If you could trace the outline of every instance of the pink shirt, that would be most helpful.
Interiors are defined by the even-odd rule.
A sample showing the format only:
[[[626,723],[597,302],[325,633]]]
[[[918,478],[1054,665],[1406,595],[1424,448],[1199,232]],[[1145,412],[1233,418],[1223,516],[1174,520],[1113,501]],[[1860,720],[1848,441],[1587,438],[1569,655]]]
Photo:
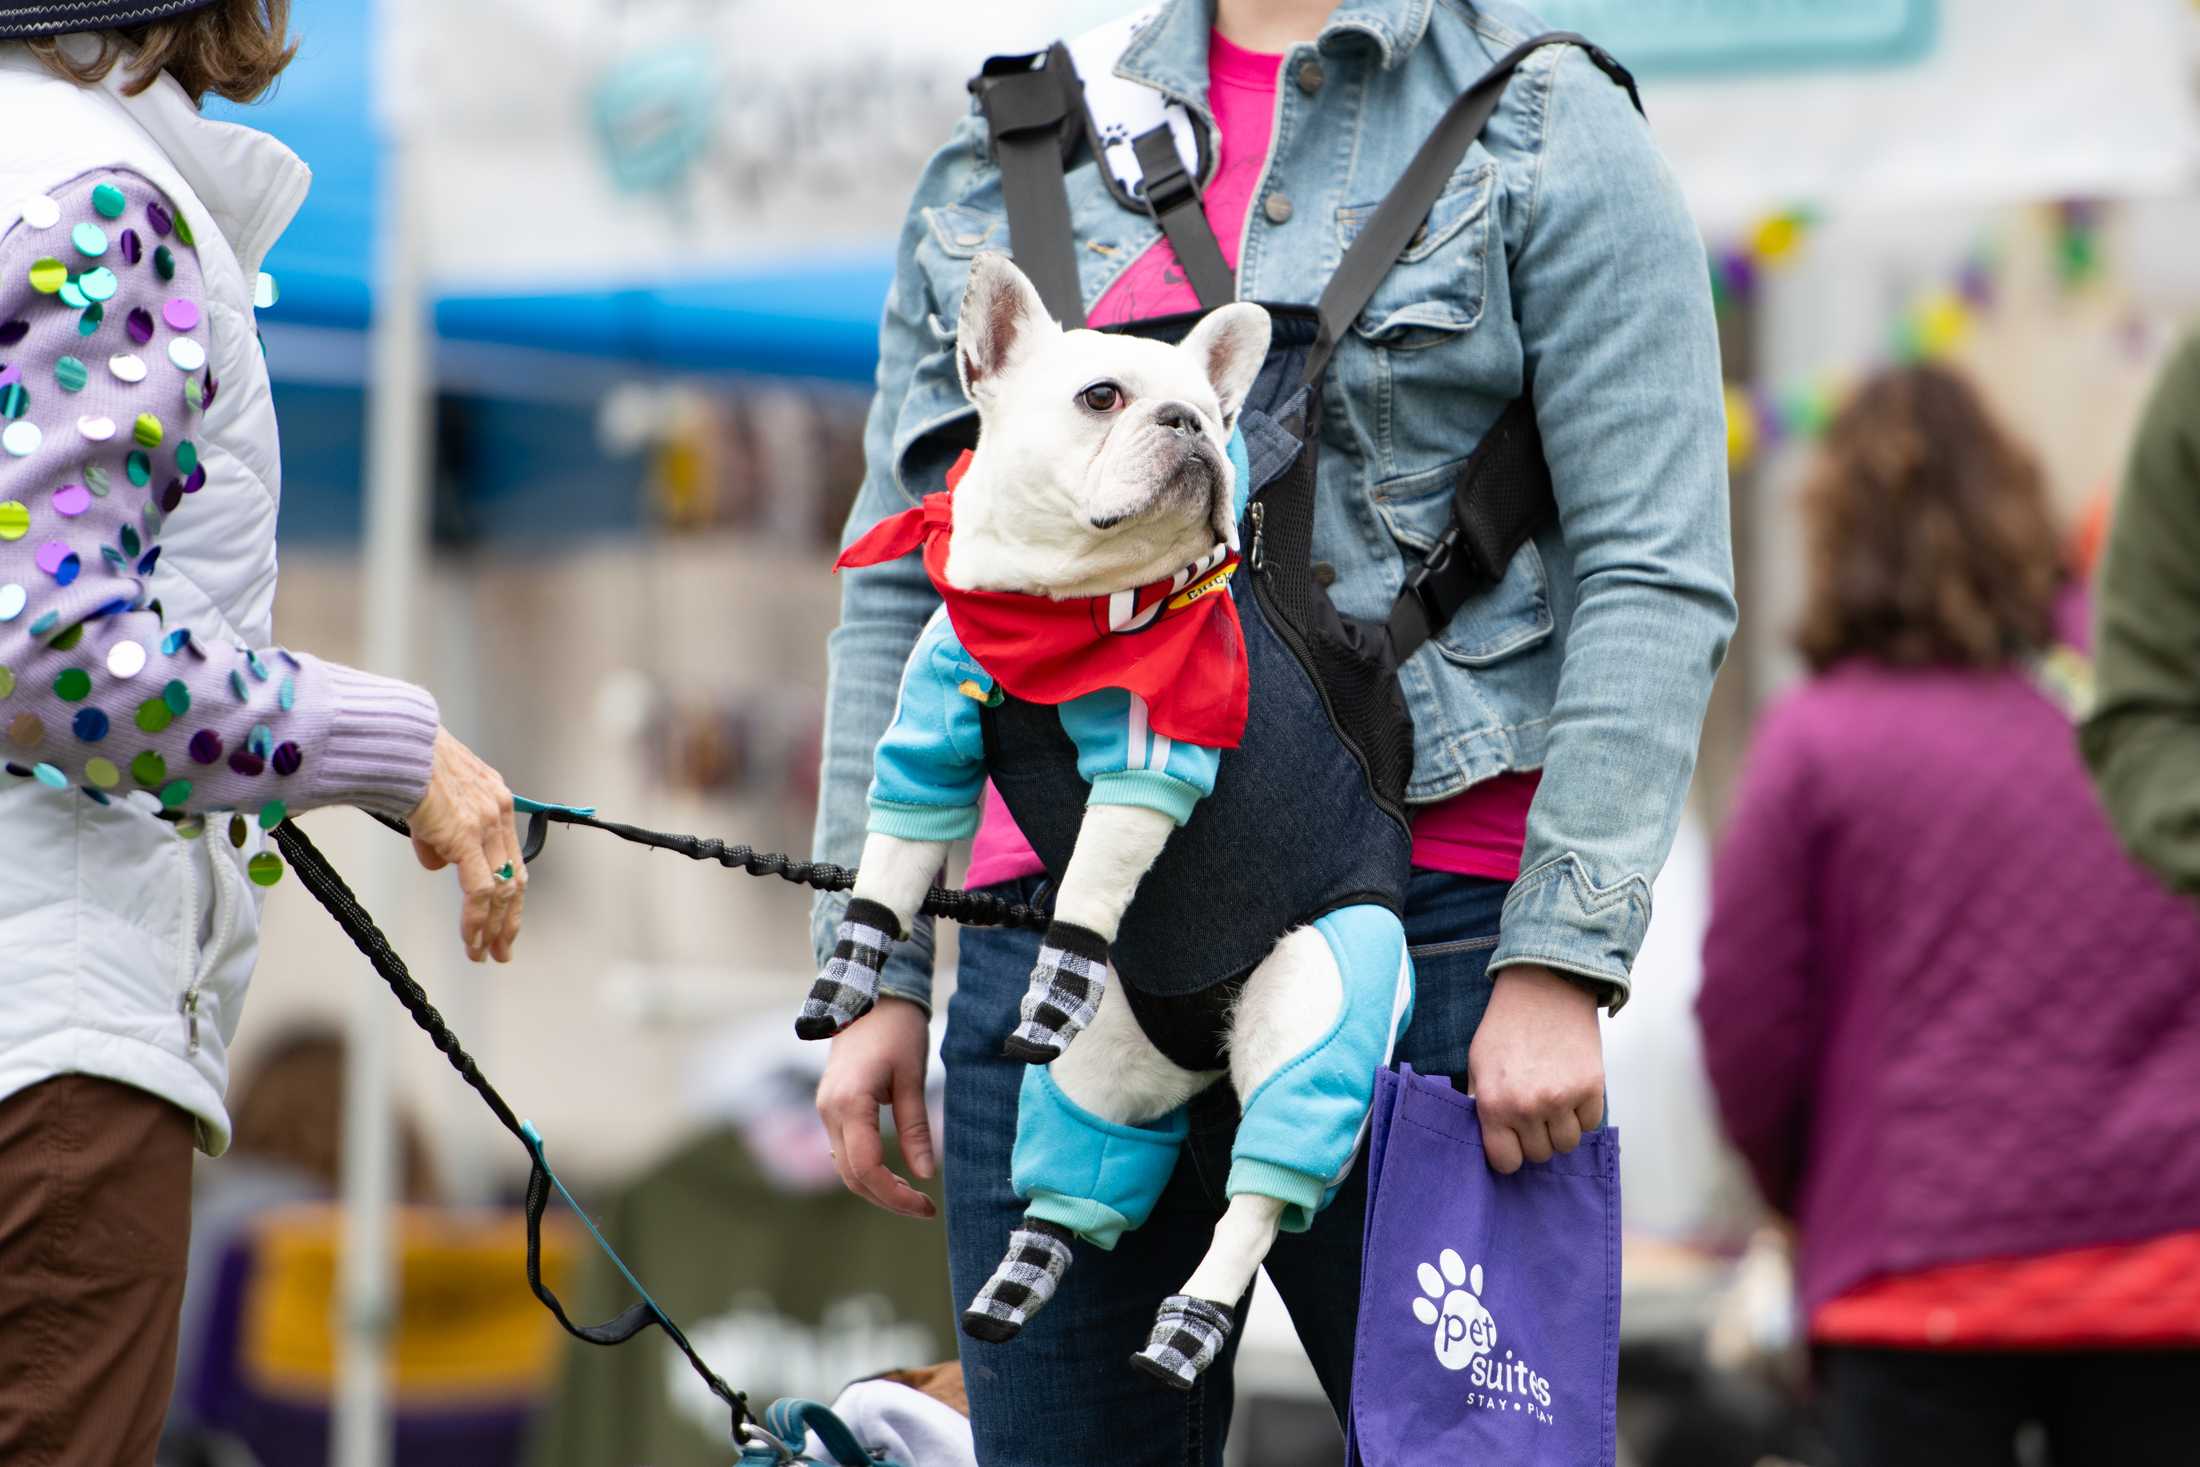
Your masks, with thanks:
[[[1202,195],[1203,210],[1232,271],[1237,267],[1247,210],[1264,171],[1272,135],[1281,56],[1248,51],[1211,32],[1209,56],[1209,102],[1217,122],[1219,157],[1215,178]],[[1452,799],[1419,812],[1414,821],[1414,865],[1424,868],[1510,881],[1517,877],[1527,809],[1538,777],[1531,773],[1498,776]],[[1097,327],[1194,311],[1200,304],[1167,239],[1159,239],[1119,275],[1089,313],[1089,325]],[[974,888],[1035,874],[1045,868],[1016,827],[998,793],[988,784],[984,814],[974,840],[966,883]]]

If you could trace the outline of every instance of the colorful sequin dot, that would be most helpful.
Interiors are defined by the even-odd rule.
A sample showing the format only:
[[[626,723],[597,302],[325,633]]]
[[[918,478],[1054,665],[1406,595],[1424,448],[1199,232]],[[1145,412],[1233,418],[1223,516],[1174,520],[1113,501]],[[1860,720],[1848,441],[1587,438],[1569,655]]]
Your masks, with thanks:
[[[65,517],[73,517],[81,515],[90,507],[92,496],[84,486],[71,484],[57,490],[53,498],[53,506],[56,512]]]
[[[100,709],[93,707],[80,710],[73,719],[73,730],[80,741],[90,743],[102,742],[109,731],[109,717]]]
[[[73,702],[80,701],[89,694],[91,687],[90,675],[80,668],[68,668],[59,673],[52,684],[55,696],[65,701]]]
[[[172,364],[184,372],[195,372],[206,365],[207,358],[205,350],[194,338],[178,336],[171,341],[167,351]]]
[[[110,675],[118,679],[129,679],[138,675],[147,663],[148,655],[143,644],[133,640],[126,640],[115,643],[110,649],[107,658],[107,667]]]
[[[111,220],[120,218],[127,208],[127,200],[121,189],[110,183],[101,183],[94,188],[91,201],[95,210],[100,216]]]
[[[149,413],[139,414],[133,426],[133,438],[142,448],[151,449],[159,446],[164,436],[163,426],[157,417]]]
[[[144,381],[149,371],[143,359],[128,353],[110,356],[109,367],[113,376],[124,383],[134,384]]]
[[[162,313],[164,319],[174,331],[187,332],[196,328],[200,320],[200,310],[196,303],[187,297],[174,297],[164,305]]]
[[[34,230],[44,230],[57,225],[62,215],[58,203],[48,196],[35,195],[24,200],[19,207],[20,215],[24,223]]]
[[[109,246],[108,236],[100,226],[88,220],[76,225],[72,231],[71,238],[73,245],[80,254],[90,258],[99,258],[105,254]]]
[[[15,688],[16,679],[12,671],[4,666],[0,666],[0,701],[11,696]]]
[[[56,362],[55,375],[58,386],[65,392],[74,393],[81,391],[88,384],[89,372],[85,363],[76,357],[65,355]]]
[[[27,533],[31,522],[29,508],[18,500],[0,502],[0,541],[16,541]]]
[[[43,436],[36,423],[26,419],[10,422],[6,429],[0,432],[0,447],[14,457],[26,457],[36,452],[42,444]]]
[[[104,790],[114,789],[120,782],[120,770],[112,761],[102,757],[94,757],[86,762],[84,769],[85,779],[95,787]]]
[[[247,864],[247,873],[250,880],[258,886],[271,887],[281,880],[285,870],[283,862],[272,852],[263,851],[254,855]]]
[[[101,416],[79,418],[77,426],[82,437],[91,442],[104,442],[112,439],[116,431],[116,426],[112,418]]]
[[[68,283],[69,277],[67,268],[60,260],[48,257],[34,262],[29,270],[28,278],[32,288],[42,294],[55,295]]]
[[[119,279],[112,270],[105,267],[98,267],[79,276],[78,287],[88,304],[99,304],[111,299],[119,287]]]
[[[166,764],[161,755],[153,751],[143,751],[132,759],[130,766],[131,777],[144,786],[157,787],[166,781]]]
[[[0,584],[0,622],[9,622],[19,617],[27,603],[27,593],[24,587],[18,584]]]

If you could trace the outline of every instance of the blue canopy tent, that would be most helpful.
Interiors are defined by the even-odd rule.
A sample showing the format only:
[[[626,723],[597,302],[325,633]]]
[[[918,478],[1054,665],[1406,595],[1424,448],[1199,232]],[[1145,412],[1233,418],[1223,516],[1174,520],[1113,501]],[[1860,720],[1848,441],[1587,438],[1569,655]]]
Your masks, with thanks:
[[[569,408],[592,401],[608,383],[607,365],[622,374],[757,375],[868,385],[875,367],[879,310],[891,279],[890,245],[877,250],[704,277],[672,287],[647,280],[611,281],[586,289],[532,288],[505,293],[449,292],[431,285],[435,357],[447,396],[442,445],[464,438],[463,470],[446,478],[445,510],[455,502],[465,533],[494,544],[634,530],[642,521],[641,463],[605,456],[590,412],[544,411],[546,401]],[[377,216],[383,200],[384,147],[373,95],[374,6],[359,0],[302,9],[299,56],[269,99],[247,107],[210,99],[208,114],[272,132],[306,160],[316,177],[307,201],[266,262],[280,289],[279,303],[262,315],[286,435],[284,540],[297,545],[353,543],[362,531],[368,329],[374,306]]]
[[[443,342],[532,347],[668,372],[745,373],[869,383],[875,365],[879,309],[893,273],[889,242],[872,253],[765,267],[682,283],[676,291],[640,281],[575,292],[439,294],[434,305],[435,334]],[[371,313],[375,215],[381,172],[369,59],[377,51],[369,24],[375,6],[358,2],[316,5],[297,12],[302,34],[298,57],[271,98],[247,108],[212,99],[207,112],[273,133],[303,157],[316,173],[313,192],[267,263],[282,291],[270,323],[363,331]]]

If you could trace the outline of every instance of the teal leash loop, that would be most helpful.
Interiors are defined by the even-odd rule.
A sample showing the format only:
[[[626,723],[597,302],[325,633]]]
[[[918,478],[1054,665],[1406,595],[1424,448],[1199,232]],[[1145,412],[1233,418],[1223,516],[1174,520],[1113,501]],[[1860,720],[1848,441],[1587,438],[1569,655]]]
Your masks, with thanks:
[[[744,1394],[734,1390],[703,1361],[678,1325],[647,1290],[549,1165],[543,1138],[531,1122],[521,1121],[483,1074],[379,928],[337,872],[294,822],[284,821],[274,836],[296,875],[362,953],[408,1013],[508,1131],[526,1145],[531,1163],[526,1195],[526,1270],[530,1289],[569,1334],[594,1345],[618,1345],[651,1326],[662,1329],[706,1386],[730,1408],[732,1441],[741,1445],[752,1422]],[[541,1221],[553,1190],[575,1211],[597,1244],[642,1300],[611,1320],[599,1325],[575,1324],[541,1275]]]

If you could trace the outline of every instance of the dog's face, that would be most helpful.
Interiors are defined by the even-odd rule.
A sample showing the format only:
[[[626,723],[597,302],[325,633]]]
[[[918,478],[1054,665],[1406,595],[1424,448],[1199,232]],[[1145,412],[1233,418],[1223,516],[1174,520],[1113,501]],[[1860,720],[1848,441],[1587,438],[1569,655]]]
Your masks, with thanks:
[[[956,491],[949,580],[967,588],[1023,590],[1061,597],[1122,589],[1165,577],[1224,541],[1236,546],[1233,486],[1225,447],[1268,348],[1270,325],[1266,312],[1249,302],[1226,306],[1208,315],[1179,346],[1086,330],[1064,331],[1049,317],[1030,283],[1004,255],[986,254],[975,260],[958,323],[958,366],[965,391],[980,413],[980,441],[970,468]]]

